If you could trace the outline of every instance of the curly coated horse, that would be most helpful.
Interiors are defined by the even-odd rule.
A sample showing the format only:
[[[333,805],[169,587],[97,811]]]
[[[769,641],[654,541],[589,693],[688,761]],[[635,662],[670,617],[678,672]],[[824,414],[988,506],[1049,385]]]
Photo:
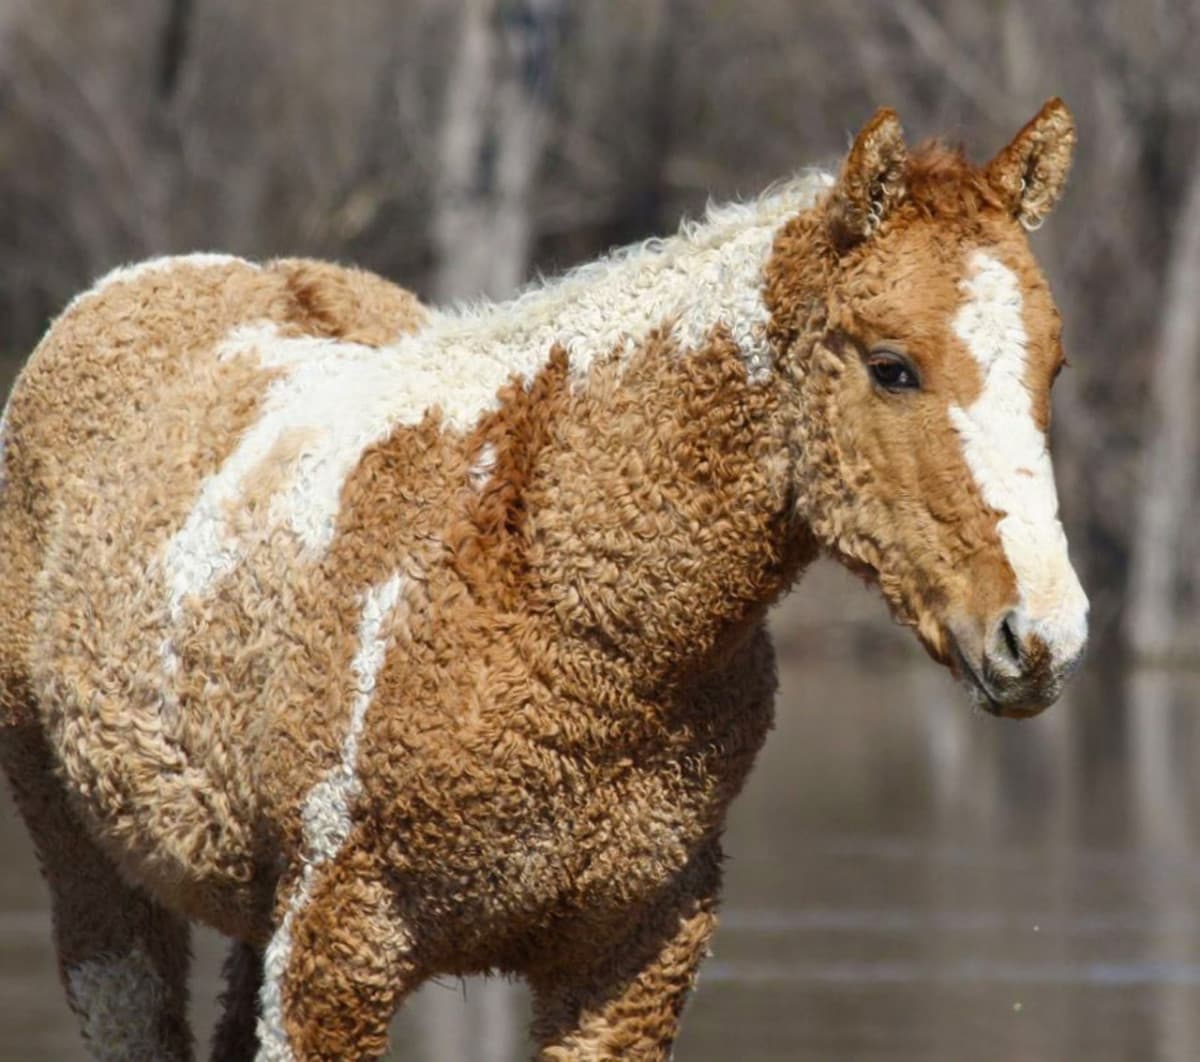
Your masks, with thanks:
[[[837,177],[813,172],[500,303],[440,311],[368,273],[310,261],[248,262],[218,254],[159,259],[113,272],[67,307],[32,355],[9,400],[0,437],[0,751],[52,893],[61,979],[96,1058],[190,1059],[193,1048],[185,1014],[189,920],[202,921],[233,938],[217,1059],[377,1058],[399,1002],[430,976],[493,971],[525,978],[535,995],[534,1035],[543,1058],[665,1058],[716,920],[722,823],[772,723],[775,672],[764,614],[821,550],[870,579],[935,659],[952,667],[984,710],[1027,717],[1054,701],[1087,641],[1087,600],[1068,558],[1047,444],[1051,384],[1062,362],[1059,314],[1026,240],[1062,192],[1075,140],[1069,111],[1054,99],[984,168],[936,142],[909,151],[895,114],[881,110],[859,134]]]

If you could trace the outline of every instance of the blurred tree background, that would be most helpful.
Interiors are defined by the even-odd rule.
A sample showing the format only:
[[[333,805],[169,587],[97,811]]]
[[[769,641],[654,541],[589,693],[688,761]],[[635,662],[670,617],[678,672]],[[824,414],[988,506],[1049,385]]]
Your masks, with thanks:
[[[712,198],[748,195],[805,164],[835,164],[855,130],[879,104],[897,108],[914,140],[936,133],[964,143],[979,162],[1001,147],[1048,95],[1063,95],[1079,121],[1079,150],[1068,198],[1035,241],[1064,311],[1071,366],[1056,390],[1056,462],[1068,531],[1092,600],[1099,653],[1194,661],[1200,640],[1200,517],[1196,418],[1200,353],[1200,82],[1192,63],[1200,47],[1200,6],[1188,0],[1073,0],[1069,2],[900,0],[887,5],[850,0],[456,0],[122,0],[4,0],[0,5],[0,348],[9,377],[68,298],[114,265],[161,253],[220,249],[253,256],[314,255],[362,264],[436,301],[511,293],[531,273],[556,271],[622,242],[664,232]]]

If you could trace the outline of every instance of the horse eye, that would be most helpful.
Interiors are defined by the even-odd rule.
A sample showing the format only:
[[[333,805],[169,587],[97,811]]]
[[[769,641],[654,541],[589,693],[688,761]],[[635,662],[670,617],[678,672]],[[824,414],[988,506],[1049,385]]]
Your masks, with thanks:
[[[878,351],[872,353],[868,359],[867,366],[874,382],[880,387],[893,392],[919,389],[920,382],[916,371],[908,359],[892,351]]]

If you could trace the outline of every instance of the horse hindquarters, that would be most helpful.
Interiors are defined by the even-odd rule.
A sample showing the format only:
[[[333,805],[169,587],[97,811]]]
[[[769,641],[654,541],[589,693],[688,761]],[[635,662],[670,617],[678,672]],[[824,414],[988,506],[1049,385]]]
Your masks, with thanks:
[[[186,1018],[186,977],[189,959],[187,926],[140,890],[130,886],[82,825],[60,778],[62,770],[45,733],[45,715],[32,694],[28,665],[34,628],[33,607],[44,539],[27,499],[35,492],[23,477],[24,468],[9,450],[0,460],[0,532],[6,546],[0,556],[0,762],[17,807],[28,828],[51,895],[55,943],[61,979],[91,1055],[97,1059],[184,1060],[191,1058],[191,1039]],[[0,446],[9,441],[6,427]]]
[[[25,723],[0,728],[0,756],[18,807],[33,838],[39,861],[51,892],[54,929],[60,976],[90,1053],[95,1059],[131,1062],[190,1060],[193,1054],[186,1014],[186,979],[189,961],[188,926],[141,891],[129,885],[82,827],[69,806],[66,792],[56,776],[54,758],[38,725]]]

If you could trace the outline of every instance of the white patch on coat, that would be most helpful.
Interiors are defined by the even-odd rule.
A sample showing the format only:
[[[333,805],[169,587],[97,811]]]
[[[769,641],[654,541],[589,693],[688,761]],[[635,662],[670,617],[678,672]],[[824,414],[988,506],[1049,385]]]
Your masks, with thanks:
[[[371,347],[321,338],[280,336],[274,324],[237,328],[220,347],[220,358],[256,357],[264,367],[282,370],[268,388],[259,417],[216,473],[207,478],[185,523],[165,546],[164,557],[172,622],[178,622],[187,595],[203,595],[237,566],[247,546],[231,514],[238,506],[244,480],[270,455],[282,435],[300,430],[310,437],[290,469],[290,477],[269,502],[269,526],[289,528],[315,560],[333,539],[342,486],[368,446],[385,438],[399,424],[419,422],[428,404],[424,391],[429,385],[430,368],[419,370],[408,360]]]
[[[325,779],[317,784],[310,793],[302,813],[305,845],[315,864],[333,859],[351,830],[350,807],[360,791],[356,772],[359,742],[378,676],[384,662],[388,643],[386,625],[396,610],[404,583],[402,576],[397,572],[384,582],[369,589],[364,596],[360,621],[359,646],[351,665],[354,692],[349,723],[343,744],[342,762]]]
[[[477,456],[468,471],[468,478],[473,488],[478,491],[482,490],[492,476],[495,466],[497,455],[495,445],[489,442],[481,447]]]
[[[93,1058],[115,1062],[167,1058],[166,1045],[159,1042],[158,1033],[160,1019],[167,1002],[167,989],[147,954],[136,948],[121,956],[104,955],[84,961],[66,970],[67,991],[74,1008],[80,1015],[83,1035]]]
[[[529,291],[506,303],[431,314],[427,327],[382,349],[325,338],[283,336],[271,322],[236,328],[219,346],[220,359],[251,357],[280,372],[267,391],[260,416],[222,466],[204,482],[190,516],[166,546],[164,557],[172,622],[179,622],[186,597],[205,594],[238,565],[248,546],[232,519],[245,478],[269,456],[284,433],[303,429],[312,436],[269,506],[269,530],[285,526],[297,535],[313,560],[317,560],[333,538],[343,483],[368,447],[402,426],[416,425],[434,407],[448,430],[464,434],[498,404],[498,391],[514,378],[528,384],[559,344],[567,350],[573,377],[582,379],[596,358],[629,353],[656,328],[670,324],[683,350],[701,346],[716,325],[724,325],[739,345],[751,379],[760,380],[771,373],[772,357],[766,331],[769,315],[762,298],[763,270],[780,225],[813,202],[832,179],[819,173],[791,181],[752,203],[710,209],[704,221],[685,226],[677,236],[629,248]]]
[[[1020,285],[1016,275],[995,257],[977,249],[968,257],[968,276],[960,285],[966,299],[954,319],[954,329],[983,373],[981,395],[966,409],[952,404],[949,415],[961,438],[967,463],[987,504],[1003,514],[997,528],[1020,595],[1016,634],[1039,636],[1060,662],[1075,658],[1086,642],[1088,601],[1068,557],[1067,540],[1058,516],[1058,502],[1046,436],[1035,423],[1029,389],[1025,381],[1027,342]]]
[[[291,954],[293,921],[310,901],[316,871],[335,858],[350,835],[353,823],[350,811],[362,788],[357,773],[359,742],[380,670],[385,660],[388,644],[388,624],[396,612],[405,581],[398,572],[384,582],[369,589],[364,596],[359,629],[359,646],[351,665],[354,695],[340,763],[310,790],[301,812],[304,864],[283,917],[264,953],[264,978],[260,993],[260,1017],[257,1026],[260,1044],[257,1058],[262,1062],[289,1062],[295,1057],[287,1040],[282,991]]]

